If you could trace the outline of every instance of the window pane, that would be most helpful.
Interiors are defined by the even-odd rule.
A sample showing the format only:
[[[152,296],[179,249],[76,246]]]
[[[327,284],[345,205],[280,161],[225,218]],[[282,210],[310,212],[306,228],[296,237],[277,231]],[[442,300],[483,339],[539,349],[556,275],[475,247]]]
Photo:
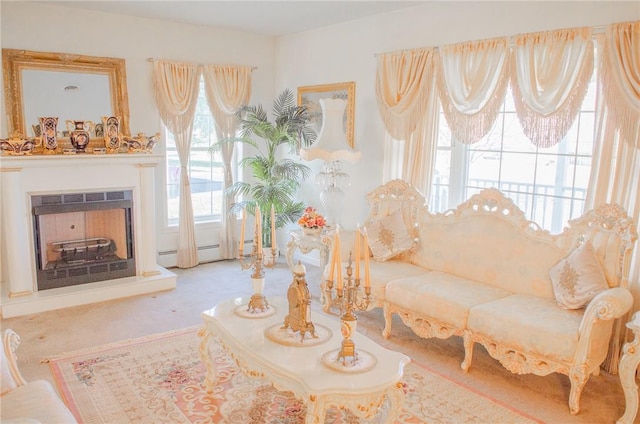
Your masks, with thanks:
[[[525,212],[526,217],[553,232],[560,232],[568,220],[582,215],[590,174],[594,134],[596,78],[595,71],[587,95],[579,113],[563,141],[549,148],[538,148],[524,135],[521,124],[516,114],[511,89],[508,90],[503,107],[498,116],[495,125],[483,139],[471,145],[464,145],[454,140],[441,111],[440,128],[432,193],[429,203],[430,211],[441,212],[451,208],[487,187],[495,187],[499,189]]]
[[[204,92],[204,84],[201,79],[200,90],[193,126],[191,142],[191,148],[187,170],[189,174],[193,210],[195,219],[199,221],[219,219],[221,211],[223,171],[220,152],[210,153],[208,149],[216,142],[215,125],[213,118],[210,113]],[[170,224],[176,222],[179,216],[179,201],[180,165],[173,135],[167,131],[167,216]]]

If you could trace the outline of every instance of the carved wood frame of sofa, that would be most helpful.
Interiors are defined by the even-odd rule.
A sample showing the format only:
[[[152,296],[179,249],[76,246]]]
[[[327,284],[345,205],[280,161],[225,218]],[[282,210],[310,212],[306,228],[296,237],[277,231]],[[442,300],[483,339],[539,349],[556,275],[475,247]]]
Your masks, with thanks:
[[[578,413],[580,393],[590,375],[599,373],[599,368],[607,356],[610,342],[619,353],[619,340],[611,336],[615,320],[628,312],[633,302],[627,279],[632,246],[637,237],[635,225],[620,206],[613,204],[603,205],[570,222],[562,233],[554,235],[527,220],[523,212],[497,189],[483,190],[455,209],[439,214],[429,213],[420,194],[406,183],[396,180],[377,188],[368,197],[371,206],[370,221],[398,208],[402,209],[409,231],[418,236],[418,247],[388,263],[371,261],[372,286],[377,294],[374,305],[383,307],[385,320],[384,337],[390,337],[392,313],[396,313],[416,334],[424,338],[446,338],[455,335],[463,337],[465,356],[461,366],[466,371],[470,368],[474,343],[481,343],[492,356],[513,373],[532,373],[543,376],[555,372],[568,375],[571,385],[569,408],[572,414]],[[560,330],[579,334],[568,349],[561,354],[537,351],[536,342],[520,343],[513,334],[504,336],[483,330],[494,325],[500,326],[500,316],[493,316],[497,324],[482,323],[494,312],[499,311],[499,303],[519,298],[540,303],[538,312],[550,312],[559,324],[569,316],[574,327]],[[556,305],[548,269],[586,240],[591,242],[604,270],[609,288],[596,296],[584,309],[567,311]],[[468,306],[460,306],[461,319],[454,323],[447,309],[432,299],[443,293],[425,294],[425,284],[439,285],[444,279],[452,290],[456,284],[468,284],[485,293],[485,299],[467,299]],[[498,244],[502,233],[507,233],[503,240],[514,240],[515,248],[531,254],[536,258],[521,265],[508,263],[509,271],[500,278],[500,267],[513,260],[509,250]],[[491,259],[500,255],[505,256],[496,271],[491,264],[465,265],[466,259]],[[531,281],[517,281],[517,272],[536,274]],[[527,317],[528,310],[514,316],[524,320],[536,320],[537,316]],[[447,251],[447,245],[461,246],[459,251]],[[382,278],[376,276],[377,268],[385,268]],[[467,237],[461,244],[459,239]]]

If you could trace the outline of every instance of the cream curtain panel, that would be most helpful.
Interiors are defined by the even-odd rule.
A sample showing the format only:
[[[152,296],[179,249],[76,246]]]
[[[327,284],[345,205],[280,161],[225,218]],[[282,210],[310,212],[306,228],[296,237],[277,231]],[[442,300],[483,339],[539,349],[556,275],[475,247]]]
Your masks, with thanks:
[[[385,150],[394,152],[393,156],[403,156],[394,158],[403,165],[394,169],[386,169],[385,173],[389,178],[395,173],[424,193],[429,193],[431,186],[431,165],[435,159],[436,137],[437,133],[439,104],[435,87],[435,66],[434,49],[418,49],[377,55],[376,93],[379,110],[390,137],[403,142],[403,149],[398,149],[390,146],[390,141],[386,142]]]
[[[251,76],[252,68],[244,66],[228,66],[206,65],[203,71],[206,95],[211,112],[215,120],[218,140],[234,138],[239,125],[237,114],[241,107],[248,104],[251,94]],[[219,253],[222,259],[231,259],[235,257],[238,243],[236,236],[234,221],[228,214],[229,208],[234,201],[233,195],[223,193],[233,182],[233,171],[232,162],[234,155],[235,143],[222,143],[221,152],[224,173]]]
[[[504,99],[509,80],[509,38],[505,37],[489,40],[463,43],[441,47],[438,55],[438,83],[440,98],[445,117],[455,139],[466,144],[475,143],[484,137],[493,126]]]
[[[186,171],[189,159],[191,140],[192,127],[199,87],[199,67],[195,64],[156,60],[153,65],[153,80],[155,100],[161,118],[165,126],[174,135],[181,168],[180,181],[179,227],[177,257],[177,267],[182,268],[188,268],[198,265],[197,248],[195,238],[193,209],[192,205],[189,175]]]
[[[390,135],[397,140],[407,140],[416,129],[420,120],[422,120],[426,111],[428,102],[428,94],[425,89],[431,82],[434,76],[434,49],[417,49],[393,53],[378,54],[376,80],[376,92],[378,107],[386,128]]]
[[[593,70],[592,28],[579,28],[519,35],[515,37],[512,58],[512,84],[516,111],[525,135],[538,147],[545,148],[553,146],[562,140],[571,127],[584,99]]]
[[[600,96],[597,108],[596,135],[592,163],[592,170],[586,207],[590,208],[606,202],[614,202],[620,204],[640,227],[640,28],[640,22],[614,24],[607,27],[601,45],[602,59],[600,76]],[[640,309],[640,247],[636,241],[629,271],[629,287],[635,299],[635,304],[632,312]],[[609,358],[613,372],[617,371],[620,348],[624,338],[624,323],[619,319],[615,329],[617,337],[612,344]]]

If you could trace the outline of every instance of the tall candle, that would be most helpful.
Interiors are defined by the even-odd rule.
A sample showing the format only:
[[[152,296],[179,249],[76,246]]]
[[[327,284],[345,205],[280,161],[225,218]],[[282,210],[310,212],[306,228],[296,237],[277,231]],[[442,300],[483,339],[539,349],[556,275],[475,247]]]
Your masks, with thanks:
[[[335,272],[336,264],[336,252],[337,242],[336,235],[334,235],[333,240],[332,251],[330,263],[329,277],[329,281],[333,282]]]
[[[360,242],[361,234],[359,224],[357,227],[356,233],[355,248],[356,252],[355,253],[355,279],[358,280],[360,279],[360,249],[361,251]]]
[[[275,213],[274,204],[271,207],[271,245],[272,251],[275,251],[277,248],[276,226]]]
[[[256,252],[259,254],[263,253],[262,252],[262,222],[261,213],[259,205],[256,205],[255,218],[256,222],[255,225],[256,231],[255,229],[256,244],[257,247]]]
[[[339,234],[339,230],[337,228],[336,233],[336,260],[338,269],[337,282],[337,288],[338,290],[342,290],[343,286],[343,278],[341,266],[342,266],[341,259],[341,243]]]
[[[364,248],[366,249],[364,257],[365,277],[365,288],[369,288],[370,286],[370,278],[369,265],[368,238],[368,234],[366,228],[364,230],[364,235],[363,240]]]
[[[240,234],[239,249],[241,252],[244,248],[245,231],[246,217],[246,208],[243,208],[242,213],[241,232]]]

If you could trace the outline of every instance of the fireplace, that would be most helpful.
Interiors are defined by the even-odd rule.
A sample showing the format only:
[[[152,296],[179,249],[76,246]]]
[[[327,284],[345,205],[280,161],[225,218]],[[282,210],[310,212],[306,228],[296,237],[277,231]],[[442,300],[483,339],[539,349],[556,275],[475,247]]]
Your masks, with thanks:
[[[135,276],[135,261],[133,252],[132,203],[132,190],[80,193],[65,193],[31,196],[37,283],[38,290],[42,290],[126,277]]]
[[[157,264],[156,227],[155,170],[165,157],[157,154],[126,154],[100,155],[69,155],[4,156],[0,161],[0,237],[1,313],[3,318],[18,316],[176,288],[176,275]]]

